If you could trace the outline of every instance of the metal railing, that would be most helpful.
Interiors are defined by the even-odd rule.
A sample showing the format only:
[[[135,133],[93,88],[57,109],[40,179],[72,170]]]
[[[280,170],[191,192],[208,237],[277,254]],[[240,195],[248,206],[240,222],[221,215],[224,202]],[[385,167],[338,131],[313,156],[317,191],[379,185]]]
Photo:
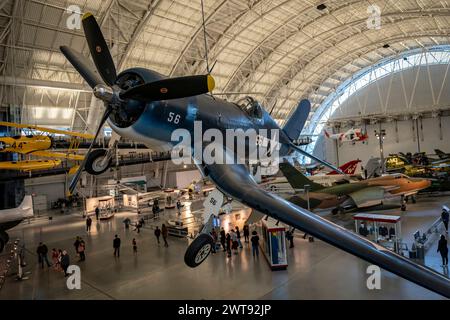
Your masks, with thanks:
[[[414,242],[417,248],[418,247],[423,247],[425,252],[433,245],[439,236],[443,232],[444,226],[441,217],[437,218],[432,224],[426,231],[421,233],[418,229],[414,234]]]

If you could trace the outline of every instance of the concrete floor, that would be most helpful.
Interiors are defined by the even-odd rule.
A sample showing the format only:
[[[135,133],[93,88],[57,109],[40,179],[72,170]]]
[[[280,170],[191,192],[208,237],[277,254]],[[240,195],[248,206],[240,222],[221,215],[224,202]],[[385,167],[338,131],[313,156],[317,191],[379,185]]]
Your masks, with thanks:
[[[55,217],[52,222],[43,218],[28,224],[22,224],[10,231],[11,239],[20,238],[26,243],[28,265],[25,270],[31,271],[30,279],[18,282],[11,275],[0,292],[0,299],[421,299],[442,299],[442,297],[383,270],[380,290],[367,290],[366,285],[368,263],[317,240],[313,244],[296,236],[294,249],[289,249],[289,266],[287,270],[272,272],[263,256],[258,259],[252,258],[248,245],[229,260],[223,252],[212,255],[199,268],[191,269],[185,265],[183,259],[188,239],[169,238],[170,248],[158,246],[151,230],[147,227],[138,234],[131,230],[125,230],[122,221],[127,216],[136,217],[136,213],[119,213],[111,221],[94,222],[91,233],[86,235],[84,220],[77,214]],[[39,269],[35,252],[38,241],[44,241],[50,249],[54,247],[68,250],[71,257],[71,263],[79,264],[82,274],[82,290],[68,290],[62,274],[51,269]],[[440,204],[448,201],[450,197],[421,199],[416,205],[409,205],[402,228],[405,235],[429,224],[440,215]],[[73,242],[76,235],[82,236],[87,243],[86,262],[78,263],[74,253]],[[123,240],[120,259],[113,258],[112,239],[117,232]],[[431,248],[425,263],[441,272],[440,261],[433,252],[436,248]],[[133,256],[131,242],[133,237],[138,240],[138,254]],[[162,219],[174,212],[166,211]],[[352,221],[348,216],[343,221]]]

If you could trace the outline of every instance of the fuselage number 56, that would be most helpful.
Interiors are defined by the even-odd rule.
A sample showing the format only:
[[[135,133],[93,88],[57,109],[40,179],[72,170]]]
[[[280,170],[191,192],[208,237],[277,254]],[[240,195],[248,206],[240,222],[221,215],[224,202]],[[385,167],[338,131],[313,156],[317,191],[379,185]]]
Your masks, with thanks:
[[[178,124],[180,121],[180,115],[178,114],[173,113],[175,112],[169,112],[169,113],[167,121],[169,122],[173,122],[174,124]]]

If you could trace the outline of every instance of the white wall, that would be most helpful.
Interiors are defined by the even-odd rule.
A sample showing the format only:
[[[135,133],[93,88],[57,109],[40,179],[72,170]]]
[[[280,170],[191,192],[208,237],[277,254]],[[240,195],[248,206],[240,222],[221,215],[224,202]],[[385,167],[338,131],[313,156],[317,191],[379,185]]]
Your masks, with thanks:
[[[179,188],[185,188],[189,186],[192,182],[194,180],[198,182],[203,178],[198,170],[192,170],[190,171],[174,172],[172,173],[176,175],[176,186]]]
[[[324,148],[324,155],[326,159],[336,165],[336,157],[338,154],[339,160],[338,166],[347,162],[359,158],[364,166],[370,157],[379,157],[380,153],[379,148],[379,143],[374,134],[374,130],[379,130],[379,124],[375,125],[367,125],[367,130],[369,137],[367,144],[363,144],[359,142],[354,145],[350,143],[345,143],[337,147],[337,154],[334,140],[328,139],[319,139],[316,155],[321,156],[320,149]],[[398,121],[398,135],[395,133],[395,122],[382,123],[381,128],[386,130],[386,136],[384,142],[384,155],[386,156],[391,153],[406,152],[414,153],[419,151],[417,139],[417,133],[413,134],[412,127],[412,119],[405,121]],[[419,135],[420,151],[429,154],[434,154],[434,149],[440,149],[445,152],[450,152],[450,117],[441,117],[442,125],[443,139],[441,140],[439,136],[439,123],[437,118],[428,118],[422,120],[423,130],[423,142],[421,134]],[[345,131],[348,127],[340,130]],[[419,134],[420,130],[420,121],[419,123]]]

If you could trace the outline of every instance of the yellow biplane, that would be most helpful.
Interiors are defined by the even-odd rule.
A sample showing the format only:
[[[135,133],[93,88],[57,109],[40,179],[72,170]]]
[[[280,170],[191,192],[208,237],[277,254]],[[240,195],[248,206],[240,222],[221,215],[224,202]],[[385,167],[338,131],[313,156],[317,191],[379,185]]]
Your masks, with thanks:
[[[5,122],[0,121],[0,126],[4,126],[16,128],[29,131],[31,134],[26,135],[10,136],[0,137],[0,153],[16,153],[24,155],[32,155],[37,157],[52,158],[50,159],[34,159],[15,161],[6,161],[0,162],[0,170],[12,170],[29,171],[36,170],[51,169],[61,165],[63,159],[74,161],[82,161],[85,156],[76,154],[80,143],[80,139],[94,139],[93,135],[85,133],[80,133],[62,130],[47,128],[34,125]],[[67,152],[59,152],[49,151],[53,145],[53,138],[50,134],[61,134],[71,137],[70,144]],[[70,172],[76,171],[78,165],[70,169]],[[39,134],[34,132],[39,130]]]

